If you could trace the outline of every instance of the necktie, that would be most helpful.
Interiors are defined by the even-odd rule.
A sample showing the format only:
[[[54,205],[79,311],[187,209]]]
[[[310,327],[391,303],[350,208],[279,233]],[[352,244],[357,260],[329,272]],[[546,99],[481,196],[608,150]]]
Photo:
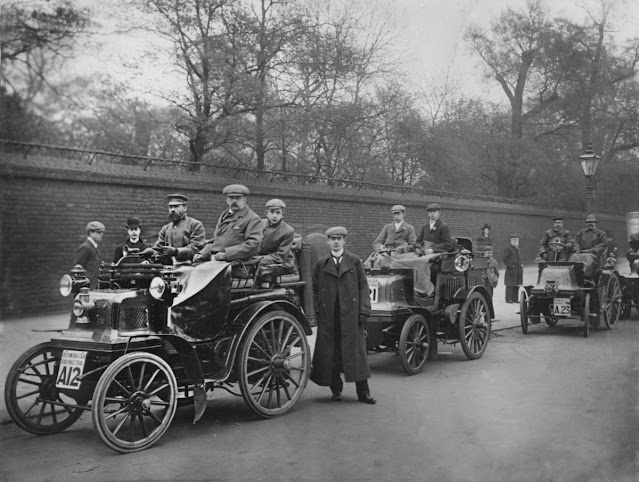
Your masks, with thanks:
[[[333,258],[337,272],[339,272],[340,265],[341,259],[341,257],[333,257]]]

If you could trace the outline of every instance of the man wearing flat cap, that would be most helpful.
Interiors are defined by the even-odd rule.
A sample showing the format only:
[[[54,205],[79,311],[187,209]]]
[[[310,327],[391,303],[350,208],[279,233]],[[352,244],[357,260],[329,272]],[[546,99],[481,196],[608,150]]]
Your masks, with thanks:
[[[427,204],[427,211],[429,219],[429,223],[423,227],[415,243],[416,253],[407,253],[392,257],[389,266],[393,268],[411,268],[415,270],[414,289],[415,298],[418,302],[422,299],[431,295],[435,289],[432,282],[430,264],[436,260],[440,253],[452,251],[452,241],[448,225],[440,219],[441,211],[441,206],[436,203]]]
[[[378,251],[395,250],[399,255],[407,248],[413,248],[417,238],[414,227],[410,224],[404,221],[405,209],[404,205],[395,205],[390,209],[393,217],[393,222],[385,225],[373,243],[373,250]]]
[[[585,218],[586,228],[579,231],[575,237],[573,245],[574,249],[574,254],[570,257],[570,261],[581,262],[585,263],[584,273],[586,277],[592,278],[594,276],[598,263],[605,252],[607,247],[607,237],[605,232],[597,227],[597,219],[592,213]]]
[[[194,257],[194,261],[209,261],[213,256],[216,261],[231,261],[241,259],[247,259],[258,254],[262,237],[262,225],[261,218],[248,207],[246,200],[250,190],[245,186],[238,184],[227,185],[223,190],[228,208],[220,215],[211,240],[207,242],[203,249]]]
[[[518,286],[523,283],[523,266],[521,262],[519,247],[519,236],[513,233],[510,237],[510,245],[505,247],[504,250],[502,260],[506,266],[506,270],[504,279],[505,289],[505,297],[507,303],[518,303]]]
[[[187,196],[178,193],[167,195],[169,216],[170,222],[162,227],[159,233],[157,242],[151,249],[167,257],[173,257],[178,261],[182,261],[191,260],[195,254],[204,246],[205,238],[205,233],[203,225],[199,220],[187,216]]]
[[[94,289],[98,287],[98,282],[99,270],[101,262],[101,256],[97,246],[102,240],[105,229],[105,225],[98,221],[93,221],[88,223],[86,227],[87,237],[85,241],[79,246],[76,252],[73,263],[74,265],[80,265],[84,268],[86,277],[90,280],[90,288]]]
[[[319,386],[330,386],[333,401],[338,402],[342,400],[343,382],[341,376],[342,371],[346,382],[355,382],[358,400],[363,403],[375,404],[376,400],[371,397],[368,382],[371,375],[368,363],[365,335],[366,320],[371,312],[370,294],[366,276],[362,262],[358,257],[344,249],[347,232],[346,228],[338,226],[327,229],[326,234],[331,253],[317,260],[313,270],[313,287],[318,313],[318,329],[310,379]]]
[[[485,222],[481,229],[481,233],[476,239],[476,244],[478,248],[489,246],[487,247],[492,247],[493,245],[492,237],[490,236],[491,226]]]
[[[569,231],[564,228],[564,218],[556,215],[553,219],[553,227],[545,232],[539,243],[538,258],[544,261],[567,261],[570,255],[572,248],[572,237]],[[559,246],[552,243],[560,243],[564,245],[563,249]]]
[[[133,249],[137,250],[140,252],[150,247],[150,244],[145,242],[140,239],[141,229],[141,220],[137,217],[129,217],[125,226],[126,226],[128,237],[126,241],[116,247],[114,252],[113,263],[117,263],[124,256]]]
[[[257,279],[264,283],[272,283],[275,277],[284,274],[297,274],[297,268],[295,264],[295,259],[292,249],[295,234],[294,229],[283,220],[286,204],[281,199],[271,199],[265,204],[266,210],[266,219],[262,219],[262,239],[258,256],[261,257]]]

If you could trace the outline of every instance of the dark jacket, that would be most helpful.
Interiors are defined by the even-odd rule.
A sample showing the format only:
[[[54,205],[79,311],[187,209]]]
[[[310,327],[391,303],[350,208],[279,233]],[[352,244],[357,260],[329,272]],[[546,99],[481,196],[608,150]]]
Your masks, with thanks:
[[[575,237],[574,244],[574,253],[591,253],[599,257],[605,252],[607,245],[607,237],[605,232],[599,228],[595,228],[591,230],[586,228],[579,231]]]
[[[523,284],[523,270],[521,262],[519,248],[509,245],[505,247],[502,260],[506,266],[506,270],[504,280],[504,284],[507,286],[515,286]]]
[[[545,232],[539,243],[538,253],[541,258],[547,261],[550,249],[548,245],[549,242],[560,242],[566,245],[563,252],[559,253],[559,257],[555,261],[564,261],[568,259],[572,250],[573,239],[569,231],[563,228],[561,230],[557,231],[551,228]]]
[[[101,256],[98,249],[87,238],[78,248],[75,255],[73,263],[74,266],[78,264],[82,266],[85,270],[86,277],[90,280],[90,288],[92,289],[97,288],[98,284],[99,269],[101,262]]]
[[[481,235],[477,237],[475,241],[477,247],[483,247],[488,246],[492,247],[493,245],[492,237],[490,235],[486,236],[485,237],[482,233]]]
[[[121,244],[116,247],[114,252],[113,263],[117,263],[124,255],[124,248],[126,245],[127,250],[134,249],[138,249],[141,251],[151,246],[149,243],[143,242],[140,238],[136,243],[132,243],[129,238],[127,241]]]
[[[202,223],[196,219],[185,216],[176,223],[169,223],[163,226],[159,232],[158,239],[153,247],[156,248],[160,246],[170,246],[178,249],[178,254],[175,256],[178,261],[190,260],[204,245],[205,241],[205,232]]]
[[[293,244],[295,232],[292,227],[282,220],[276,225],[270,225],[268,219],[262,220],[263,234],[259,253],[262,257],[261,261],[261,265],[276,264],[282,264],[286,269],[290,271],[295,269],[295,260],[294,255],[291,249]]]
[[[262,225],[261,218],[246,205],[243,208],[227,216],[228,210],[225,210],[219,218],[213,235],[213,239],[209,241],[200,253],[205,261],[209,259],[213,253],[224,252],[228,261],[250,258],[258,254],[262,238]]]
[[[402,246],[414,246],[416,239],[416,235],[414,227],[403,220],[398,230],[396,230],[395,223],[386,224],[372,245],[374,250],[379,250],[382,245],[386,246],[388,248],[396,248]]]
[[[343,368],[346,382],[352,382],[366,379],[370,376],[364,332],[365,326],[359,323],[360,315],[369,316],[371,312],[370,295],[365,272],[361,260],[350,252],[344,251],[339,274],[330,255],[320,258],[314,266],[313,275],[313,290],[318,307],[318,328],[310,380],[321,386],[330,386],[334,344],[334,321],[335,306],[339,295],[339,308],[341,324],[341,337]]]
[[[416,246],[421,247],[423,243],[428,244],[423,248],[430,248],[434,250],[434,252],[448,252],[452,251],[452,241],[448,225],[439,219],[435,223],[434,230],[430,230],[430,222],[423,227],[416,241]]]

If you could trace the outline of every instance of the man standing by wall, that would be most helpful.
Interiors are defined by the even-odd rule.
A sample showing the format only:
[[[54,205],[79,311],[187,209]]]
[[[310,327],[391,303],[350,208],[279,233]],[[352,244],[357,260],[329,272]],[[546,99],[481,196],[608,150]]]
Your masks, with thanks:
[[[503,261],[506,266],[506,271],[504,281],[506,289],[505,293],[506,303],[516,303],[518,294],[518,286],[523,283],[523,266],[521,263],[519,248],[519,236],[513,233],[510,237],[510,245],[505,248],[503,254]]]
[[[101,256],[97,246],[102,240],[105,229],[105,225],[97,221],[92,221],[87,224],[86,229],[88,236],[86,240],[78,247],[73,263],[75,265],[80,264],[85,270],[86,277],[90,280],[90,288],[93,289],[97,288],[98,284],[99,269],[101,262]]]
[[[370,396],[368,381],[371,375],[368,363],[364,330],[367,318],[371,313],[370,295],[363,264],[358,257],[344,249],[347,230],[343,227],[331,227],[326,232],[331,254],[320,258],[314,266],[313,275],[313,289],[318,308],[318,331],[310,380],[321,386],[330,386],[333,401],[342,401],[343,382],[340,373],[344,373],[346,382],[355,382],[358,399],[361,403],[375,404],[376,400]]]

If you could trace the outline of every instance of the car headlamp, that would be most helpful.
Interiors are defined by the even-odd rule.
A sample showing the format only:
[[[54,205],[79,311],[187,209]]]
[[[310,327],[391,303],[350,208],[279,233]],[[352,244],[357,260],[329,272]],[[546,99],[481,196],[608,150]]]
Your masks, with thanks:
[[[159,277],[154,277],[150,284],[149,291],[151,295],[154,299],[161,299],[166,289],[166,285],[163,279]]]
[[[464,256],[459,256],[455,259],[454,264],[455,268],[457,271],[464,272],[468,270],[470,266],[470,261],[468,257]]]
[[[82,317],[85,313],[85,306],[84,304],[81,300],[77,299],[74,302],[73,307],[73,311],[74,315],[78,318]]]
[[[62,296],[66,297],[70,295],[73,287],[73,281],[70,275],[66,274],[60,279],[59,286],[59,290]]]

